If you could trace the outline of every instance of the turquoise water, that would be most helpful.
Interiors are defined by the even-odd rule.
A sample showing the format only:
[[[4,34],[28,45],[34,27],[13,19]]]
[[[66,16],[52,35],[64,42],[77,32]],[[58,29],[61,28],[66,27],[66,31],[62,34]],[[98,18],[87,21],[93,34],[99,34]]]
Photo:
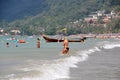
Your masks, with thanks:
[[[40,37],[41,39],[41,48],[38,49],[37,46],[37,39],[39,36],[32,36],[34,37],[26,36],[15,36],[19,39],[24,39],[27,43],[22,44],[18,44],[18,47],[15,47],[15,42],[9,38],[11,38],[11,36],[0,36],[0,72],[0,80],[52,80],[65,78],[63,79],[68,79],[70,78],[69,74],[70,74],[69,70],[71,67],[76,68],[77,66],[76,64],[80,62],[82,62],[88,58],[91,53],[98,51],[102,51],[102,49],[111,49],[115,47],[120,47],[120,43],[119,39],[88,39],[84,42],[86,43],[69,43],[70,51],[69,50],[70,55],[63,55],[61,54],[62,48],[63,48],[62,43],[47,43]],[[10,44],[8,48],[5,46],[6,42],[9,42]]]

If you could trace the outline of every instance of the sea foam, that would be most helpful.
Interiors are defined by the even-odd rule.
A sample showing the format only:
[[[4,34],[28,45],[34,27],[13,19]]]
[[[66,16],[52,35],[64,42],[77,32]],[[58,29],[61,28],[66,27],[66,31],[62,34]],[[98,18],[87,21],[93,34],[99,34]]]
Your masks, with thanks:
[[[20,70],[22,70],[24,74],[19,75],[21,76],[17,75],[16,76],[11,78],[10,80],[48,80],[63,79],[69,79],[70,77],[70,68],[77,68],[77,64],[80,62],[87,60],[87,59],[89,55],[90,54],[96,51],[100,51],[98,48],[94,47],[93,49],[89,49],[85,51],[80,51],[76,53],[78,54],[70,56],[54,60],[50,61],[45,61],[45,63],[41,65],[36,62],[37,63],[33,63],[34,61],[33,62],[32,60],[33,65],[30,65],[28,68],[28,65],[25,69],[25,67]]]
[[[120,47],[120,44],[106,44],[102,47],[105,49],[111,49],[116,47]]]

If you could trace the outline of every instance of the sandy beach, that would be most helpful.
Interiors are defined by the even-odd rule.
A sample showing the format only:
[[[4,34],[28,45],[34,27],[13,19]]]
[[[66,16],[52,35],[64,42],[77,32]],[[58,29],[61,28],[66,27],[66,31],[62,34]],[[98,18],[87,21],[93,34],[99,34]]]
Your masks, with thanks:
[[[101,52],[96,52],[90,55],[88,59],[89,60],[83,61],[85,62],[81,62],[78,64],[78,68],[71,68],[70,70],[71,74],[70,72],[71,79],[68,80],[120,80],[120,51],[119,53],[120,49],[120,48],[113,48],[115,49],[108,50],[104,50]]]

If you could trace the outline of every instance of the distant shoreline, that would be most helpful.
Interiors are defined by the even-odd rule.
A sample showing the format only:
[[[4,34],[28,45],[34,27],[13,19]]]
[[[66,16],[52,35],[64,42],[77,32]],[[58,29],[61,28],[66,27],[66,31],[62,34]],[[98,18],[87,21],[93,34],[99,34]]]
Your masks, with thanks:
[[[107,38],[120,38],[120,33],[105,33],[103,34],[83,34],[71,35],[68,37],[77,38],[81,38],[79,37],[83,38],[81,37],[92,38],[98,38],[102,39]]]
[[[120,38],[120,33],[103,33],[103,34],[92,34],[90,33],[90,34],[72,34],[72,35],[70,35],[68,37],[70,37],[70,38],[83,38],[83,37],[86,37],[86,38],[100,38],[100,39],[104,39],[104,38]],[[16,36],[16,35],[2,35],[2,34],[0,36]],[[27,35],[17,35],[17,36],[27,36]],[[30,35],[30,36],[40,36],[40,35]],[[51,35],[51,36],[55,36],[55,35]],[[28,35],[29,36],[29,35]]]

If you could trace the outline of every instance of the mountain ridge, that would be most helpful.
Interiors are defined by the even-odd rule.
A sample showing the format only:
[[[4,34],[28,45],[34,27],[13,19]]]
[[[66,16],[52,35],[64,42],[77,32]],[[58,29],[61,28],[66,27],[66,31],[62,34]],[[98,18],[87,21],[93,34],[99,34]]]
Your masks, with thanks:
[[[43,0],[37,0],[37,2],[33,0],[10,0],[12,1],[8,0],[1,0],[0,3],[1,12],[0,16],[0,20],[5,20],[10,22],[15,20],[18,19],[22,19],[27,16],[34,16],[41,13],[43,11],[47,9],[45,8],[49,8],[45,6],[48,6],[46,2]]]
[[[72,22],[82,19],[92,12],[99,10],[107,10],[105,11],[109,12],[117,6],[119,7],[120,2],[119,1],[119,0],[88,0],[57,0],[39,0],[39,2],[35,2],[34,4],[37,4],[39,8],[38,8],[36,6],[35,10],[32,6],[32,9],[28,8],[28,12],[29,12],[29,10],[34,13],[34,10],[37,11],[36,8],[38,9],[38,13],[39,14],[32,15],[28,15],[26,16],[22,19],[16,19],[8,24],[6,27],[10,29],[19,29],[27,33],[28,34],[35,34],[41,32],[39,31],[44,31],[49,34],[56,34],[54,33],[58,30],[56,29],[61,29],[65,27],[67,25],[65,24],[70,24]],[[20,0],[22,1],[26,1],[27,4],[27,1],[31,1],[31,2],[34,0]],[[21,11],[24,13],[27,10],[23,7],[25,11]],[[39,9],[40,9],[41,12],[39,12]],[[22,13],[18,13],[21,14],[23,14]],[[68,25],[71,26],[73,25]],[[118,9],[119,11],[119,8]]]

